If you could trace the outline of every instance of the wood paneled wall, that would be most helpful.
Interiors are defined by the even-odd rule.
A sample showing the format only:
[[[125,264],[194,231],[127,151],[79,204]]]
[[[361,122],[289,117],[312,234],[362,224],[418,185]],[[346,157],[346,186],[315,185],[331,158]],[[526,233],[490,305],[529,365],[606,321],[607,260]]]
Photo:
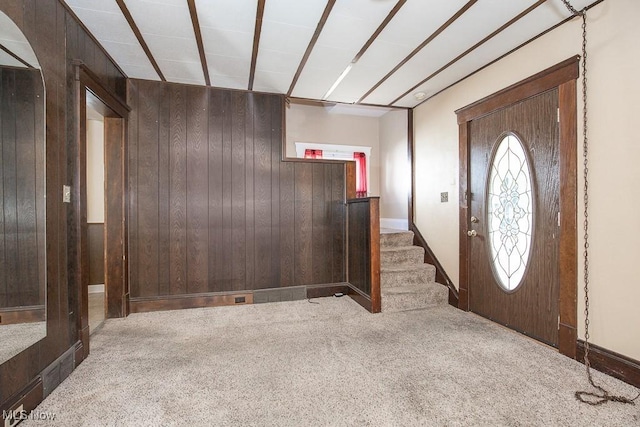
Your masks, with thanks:
[[[40,72],[36,70],[0,67],[0,289],[0,309],[27,306],[44,306],[44,253],[45,249],[44,234],[44,92]]]
[[[62,184],[72,184],[77,178],[77,144],[74,87],[74,69],[71,60],[82,60],[97,75],[114,95],[125,99],[126,78],[59,0],[0,0],[0,10],[10,17],[22,31],[30,43],[40,63],[44,79],[46,107],[46,219],[47,337],[10,360],[0,365],[0,410],[9,407],[20,397],[22,391],[31,390],[41,372],[77,342],[77,292],[78,288],[76,234],[78,219],[75,215],[71,205],[61,203]]]
[[[341,162],[282,161],[284,100],[282,96],[146,81],[130,80],[128,102],[132,109],[129,122],[129,217],[130,287],[132,300],[168,296],[345,282],[345,164]]]

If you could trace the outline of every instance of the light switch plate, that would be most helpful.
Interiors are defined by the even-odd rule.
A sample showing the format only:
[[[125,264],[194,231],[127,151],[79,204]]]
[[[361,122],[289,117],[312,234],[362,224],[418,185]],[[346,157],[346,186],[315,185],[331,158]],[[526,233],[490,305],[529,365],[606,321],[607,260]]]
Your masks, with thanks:
[[[71,203],[71,186],[65,185],[63,185],[63,203]]]

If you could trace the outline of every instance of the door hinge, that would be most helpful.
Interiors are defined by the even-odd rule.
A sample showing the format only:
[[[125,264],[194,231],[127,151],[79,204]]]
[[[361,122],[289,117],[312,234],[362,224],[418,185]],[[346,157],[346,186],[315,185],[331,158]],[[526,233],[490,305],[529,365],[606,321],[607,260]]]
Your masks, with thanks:
[[[557,108],[557,122],[560,123],[560,110],[561,109]]]
[[[557,326],[558,324],[558,331],[560,328],[560,314],[558,314],[558,321]]]
[[[559,211],[557,215],[558,227],[562,226],[561,225],[561,220],[560,213]]]

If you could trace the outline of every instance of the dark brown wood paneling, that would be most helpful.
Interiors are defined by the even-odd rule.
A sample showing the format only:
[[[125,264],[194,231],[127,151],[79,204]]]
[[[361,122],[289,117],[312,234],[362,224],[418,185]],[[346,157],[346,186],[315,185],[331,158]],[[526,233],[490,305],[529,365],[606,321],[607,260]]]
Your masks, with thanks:
[[[187,293],[195,293],[206,292],[208,287],[208,205],[207,201],[208,197],[208,114],[207,110],[208,100],[207,92],[195,87],[191,87],[186,90],[187,100],[187,115],[186,164],[186,192],[187,258]]]
[[[43,168],[44,142],[42,135],[44,127],[44,117],[42,109],[43,90],[40,71],[5,67],[0,67],[0,170],[2,181],[0,192],[0,281],[0,308],[44,305],[44,266],[43,259],[45,248],[42,234],[44,229],[44,215],[42,208],[44,189],[44,178],[41,172]]]
[[[348,233],[347,240],[348,262],[348,282],[352,289],[350,296],[374,314],[381,311],[380,278],[380,232],[379,209],[379,198],[373,197],[371,198],[360,198],[347,201]]]
[[[88,248],[89,256],[89,285],[104,284],[105,282],[105,269],[104,271],[105,261],[104,234],[104,223],[89,223],[87,229]]]
[[[107,315],[110,318],[125,317],[128,313],[126,307],[127,282],[125,274],[126,270],[124,260],[125,222],[124,197],[126,185],[124,165],[125,161],[124,157],[125,149],[124,144],[124,118],[112,118],[106,117],[104,121],[105,166],[105,262],[108,267],[105,273],[105,280]]]
[[[139,254],[130,258],[132,299],[137,308],[142,301],[215,292],[235,292],[291,286],[345,282],[345,163],[332,161],[282,161],[284,97],[167,83],[130,80],[129,102],[133,109],[130,121],[130,248]],[[151,287],[147,278],[152,265],[157,270]],[[144,247],[153,248],[152,257],[147,257]],[[169,286],[162,285],[162,277],[169,277]],[[164,265],[168,266],[168,273],[159,274]],[[152,171],[148,180],[143,173],[147,170]],[[354,162],[347,162],[353,170]]]
[[[44,111],[46,126],[40,127],[46,138],[46,151],[44,155],[46,162],[46,255],[40,255],[40,259],[46,259],[46,270],[39,274],[46,276],[47,290],[47,337],[0,366],[0,410],[7,409],[7,405],[29,389],[29,385],[45,367],[52,363],[68,349],[75,346],[75,341],[80,337],[76,320],[78,316],[79,262],[77,240],[80,219],[67,204],[63,204],[60,196],[62,185],[72,183],[78,176],[76,139],[78,132],[73,60],[90,61],[101,69],[94,70],[112,95],[121,99],[125,98],[125,77],[110,60],[108,56],[79,24],[59,0],[1,0],[0,9],[17,24],[31,44],[41,66],[44,81],[46,109],[39,111]],[[44,181],[45,168],[41,169],[35,180]],[[44,206],[36,206],[36,211],[44,213]],[[112,76],[103,75],[111,69]],[[40,392],[35,400],[42,400]],[[77,187],[73,197],[79,195]]]

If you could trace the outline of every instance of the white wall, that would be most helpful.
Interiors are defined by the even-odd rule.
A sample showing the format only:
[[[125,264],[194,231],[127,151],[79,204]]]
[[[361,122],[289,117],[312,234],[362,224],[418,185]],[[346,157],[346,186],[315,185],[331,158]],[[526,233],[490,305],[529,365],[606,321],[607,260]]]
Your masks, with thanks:
[[[407,152],[408,143],[407,110],[392,110],[381,117],[379,121],[380,143],[380,218],[407,220],[408,216],[408,198],[410,190],[410,165]]]
[[[104,122],[100,120],[88,119],[87,124],[87,223],[104,223]]]
[[[588,50],[590,173],[590,277],[591,339],[594,343],[636,359],[640,359],[640,312],[637,308],[640,292],[637,265],[640,253],[635,232],[640,203],[637,186],[640,181],[640,140],[637,129],[640,93],[640,57],[637,53],[640,33],[637,17],[640,13],[640,2],[636,0],[604,1],[588,12],[589,46]],[[458,131],[455,110],[532,75],[581,52],[581,20],[574,19],[428,101],[415,110],[416,180],[417,184],[416,219],[418,227],[456,285],[458,281]],[[584,306],[582,249],[579,253],[578,313],[581,318]],[[578,158],[579,190],[580,196],[578,224],[582,226],[582,159]],[[449,203],[439,204],[439,194],[443,191],[450,191]],[[578,154],[582,153],[582,127],[580,123],[579,128]],[[582,116],[581,91],[578,96],[578,117]],[[581,320],[579,334],[583,338],[584,332]],[[578,244],[581,249],[584,241],[580,235]]]
[[[372,148],[370,161],[370,175],[369,192],[371,196],[380,196],[380,162],[379,141],[378,118],[338,114],[333,114],[323,107],[296,104],[292,103],[286,110],[286,157],[296,157],[295,142],[303,142],[359,146],[368,146]]]

